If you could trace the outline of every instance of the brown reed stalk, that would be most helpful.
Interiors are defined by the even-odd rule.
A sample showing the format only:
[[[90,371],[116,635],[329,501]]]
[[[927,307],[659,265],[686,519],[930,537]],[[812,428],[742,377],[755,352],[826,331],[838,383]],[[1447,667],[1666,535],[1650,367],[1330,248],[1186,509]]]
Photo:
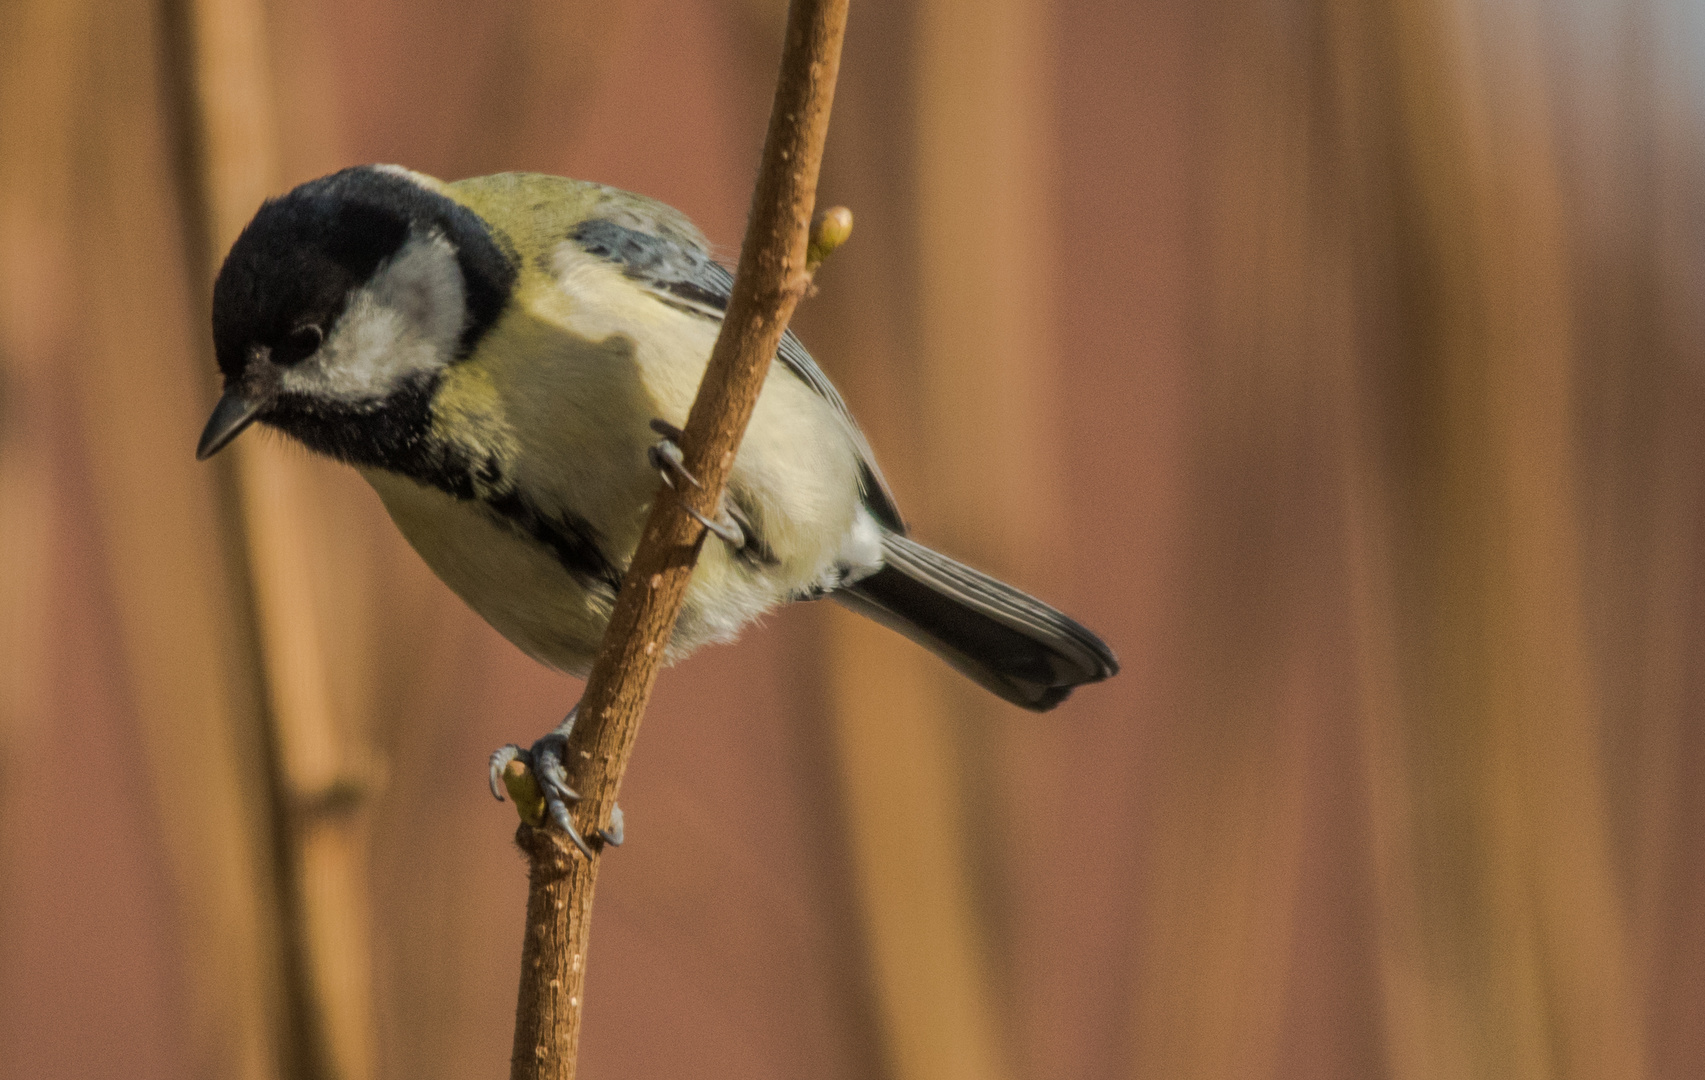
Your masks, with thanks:
[[[1566,206],[1566,146],[1558,137],[1553,74],[1546,69],[1548,24],[1539,5],[1515,5],[1500,19],[1460,21],[1456,6],[1436,0],[1395,0],[1368,8],[1384,22],[1369,29],[1398,108],[1394,144],[1404,176],[1385,235],[1397,237],[1406,282],[1402,320],[1427,350],[1411,360],[1409,444],[1386,460],[1382,482],[1404,525],[1377,539],[1397,617],[1378,648],[1396,662],[1390,674],[1375,672],[1393,706],[1369,731],[1386,1032],[1393,1078],[1463,1075],[1576,1078],[1649,1076],[1643,1014],[1648,999],[1631,964],[1623,862],[1615,851],[1604,709],[1606,666],[1595,662],[1582,481],[1581,393],[1586,325],[1575,308],[1585,261],[1576,245],[1591,233]]]
[[[201,410],[195,359],[183,285],[186,273],[168,159],[159,152],[174,126],[159,106],[161,44],[158,4],[29,1],[9,5],[0,38],[0,191],[1,275],[0,329],[14,406],[28,404],[36,452],[81,464],[54,476],[59,512],[9,532],[27,558],[32,529],[54,529],[54,561],[99,592],[103,625],[120,654],[103,660],[97,634],[53,689],[57,709],[85,708],[77,691],[93,671],[119,670],[124,680],[124,719],[100,730],[121,735],[120,750],[152,796],[150,823],[167,861],[177,919],[174,1006],[197,1074],[271,1080],[278,1075],[280,985],[270,842],[260,805],[266,799],[257,690],[244,663],[245,633],[217,534],[215,484],[181,449]],[[36,604],[27,575],[47,567],[8,559],[1,574],[26,574],[15,620]],[[48,509],[26,489],[7,501],[7,516]],[[91,821],[124,812],[108,792],[100,812],[65,819]],[[30,646],[58,647],[39,620]],[[9,685],[10,700],[40,688]],[[55,1047],[75,1042],[60,1031]]]
[[[248,623],[244,661],[263,690],[266,760],[281,936],[279,966],[285,980],[281,1070],[285,1075],[366,1080],[374,1066],[363,821],[349,812],[363,792],[367,755],[350,745],[350,717],[338,715],[326,642],[343,637],[330,625],[338,616],[310,586],[316,549],[329,549],[321,493],[306,462],[261,439],[250,439],[234,447],[230,462],[213,462],[223,503],[218,531],[245,590],[238,618]],[[196,296],[206,304],[214,271],[247,220],[278,183],[278,138],[263,5],[257,0],[179,0],[167,6],[184,152],[181,169]],[[207,403],[212,401],[214,366],[207,354]]]
[[[844,33],[848,0],[792,0],[774,103],[742,252],[724,322],[680,441],[686,467],[704,486],[678,494],[661,487],[626,576],[585,692],[567,754],[570,783],[586,797],[577,809],[578,827],[589,837],[608,825],[625,768],[705,533],[684,510],[682,500],[704,515],[714,515],[742,436],[791,313],[809,285],[809,227]],[[516,841],[530,859],[529,894],[511,1070],[512,1080],[569,1080],[575,1075],[587,950],[598,859],[582,859],[559,832],[522,823]]]

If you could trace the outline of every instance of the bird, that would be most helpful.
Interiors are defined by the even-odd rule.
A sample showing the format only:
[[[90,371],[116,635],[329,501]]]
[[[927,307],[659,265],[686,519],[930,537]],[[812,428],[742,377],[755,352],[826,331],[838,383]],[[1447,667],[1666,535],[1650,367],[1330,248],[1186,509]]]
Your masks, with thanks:
[[[310,181],[264,202],[230,248],[212,289],[212,336],[224,389],[196,448],[204,461],[257,422],[361,472],[411,546],[444,583],[511,643],[545,665],[583,678],[589,670],[660,481],[691,484],[676,443],[719,330],[734,279],[687,216],[659,201],[594,182],[514,172],[448,182],[396,165],[362,165]],[[664,659],[672,664],[705,644],[732,640],[743,627],[783,602],[827,598],[903,633],[997,696],[1036,712],[1055,708],[1077,686],[1114,676],[1119,662],[1101,638],[1051,606],[912,540],[869,444],[839,394],[791,330],[784,334],[713,518]],[[493,794],[501,765],[519,756],[535,769],[550,818],[590,856],[566,809],[577,799],[561,762],[574,714],[528,749],[506,746],[491,759]],[[620,818],[601,839],[620,843]]]

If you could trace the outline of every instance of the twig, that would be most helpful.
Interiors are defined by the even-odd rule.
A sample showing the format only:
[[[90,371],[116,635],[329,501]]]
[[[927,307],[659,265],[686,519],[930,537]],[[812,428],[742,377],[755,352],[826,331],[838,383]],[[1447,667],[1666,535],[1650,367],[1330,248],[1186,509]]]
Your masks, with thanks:
[[[673,629],[705,530],[681,509],[684,500],[705,516],[714,516],[738,446],[791,313],[809,286],[808,231],[846,21],[847,0],[792,0],[778,84],[747,230],[726,316],[680,442],[687,468],[704,485],[698,490],[660,489],[626,575],[583,698],[567,755],[572,785],[586,797],[577,807],[577,827],[590,838],[607,826],[643,713]],[[575,1073],[590,915],[598,861],[581,858],[561,834],[522,822],[516,840],[530,858],[530,888],[511,1070],[512,1080],[571,1080]]]

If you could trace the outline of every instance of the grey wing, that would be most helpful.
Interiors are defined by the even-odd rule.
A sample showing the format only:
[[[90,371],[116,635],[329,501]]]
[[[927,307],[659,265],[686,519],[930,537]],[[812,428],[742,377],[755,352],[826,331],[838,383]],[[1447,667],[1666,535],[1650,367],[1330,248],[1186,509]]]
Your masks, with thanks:
[[[643,230],[603,218],[589,218],[576,225],[569,236],[590,254],[620,264],[627,276],[638,282],[664,304],[720,321],[727,309],[734,275],[695,243],[668,234],[672,229]],[[904,535],[906,527],[867,441],[841,396],[791,330],[785,331],[776,358],[831,405],[845,421],[861,459],[861,485],[866,505],[882,525]],[[632,205],[624,215],[640,224]]]

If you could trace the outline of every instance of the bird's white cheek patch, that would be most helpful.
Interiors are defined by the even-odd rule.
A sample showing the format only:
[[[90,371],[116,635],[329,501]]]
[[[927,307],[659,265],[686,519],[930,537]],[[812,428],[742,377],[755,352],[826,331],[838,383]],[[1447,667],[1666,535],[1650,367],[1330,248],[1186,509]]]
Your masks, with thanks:
[[[315,357],[284,372],[280,380],[284,390],[354,402],[383,398],[406,383],[413,374],[441,369],[452,361],[466,316],[464,285],[453,247],[442,236],[412,238],[395,257],[381,267],[370,283],[352,292],[344,313]]]

